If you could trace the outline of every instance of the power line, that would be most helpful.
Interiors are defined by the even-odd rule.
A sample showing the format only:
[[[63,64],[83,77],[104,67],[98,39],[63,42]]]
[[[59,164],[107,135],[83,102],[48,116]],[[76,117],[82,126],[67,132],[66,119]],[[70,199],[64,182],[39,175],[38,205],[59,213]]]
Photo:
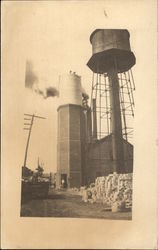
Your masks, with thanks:
[[[30,126],[22,129],[27,130],[29,130],[28,137],[26,145],[25,153],[24,162],[24,167],[26,167],[26,163],[27,159],[28,150],[30,139],[32,128],[34,120],[34,118],[46,119],[45,117],[37,116],[33,114],[34,115],[30,114],[23,114],[30,117],[31,119],[30,118],[31,123],[24,123],[24,125],[28,125]],[[24,117],[24,120],[28,120],[28,119]]]

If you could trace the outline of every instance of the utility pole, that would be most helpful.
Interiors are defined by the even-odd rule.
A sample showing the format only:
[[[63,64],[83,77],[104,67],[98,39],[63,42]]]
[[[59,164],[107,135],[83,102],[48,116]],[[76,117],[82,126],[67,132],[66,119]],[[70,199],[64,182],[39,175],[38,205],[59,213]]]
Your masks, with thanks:
[[[26,145],[25,153],[24,162],[24,167],[26,167],[26,163],[27,159],[28,150],[30,139],[32,129],[33,123],[35,118],[46,119],[45,117],[37,116],[33,114],[34,115],[28,114],[24,114],[24,126],[27,126],[23,128],[25,129],[23,130],[29,130],[28,137]],[[30,121],[29,122],[29,123],[26,122]]]

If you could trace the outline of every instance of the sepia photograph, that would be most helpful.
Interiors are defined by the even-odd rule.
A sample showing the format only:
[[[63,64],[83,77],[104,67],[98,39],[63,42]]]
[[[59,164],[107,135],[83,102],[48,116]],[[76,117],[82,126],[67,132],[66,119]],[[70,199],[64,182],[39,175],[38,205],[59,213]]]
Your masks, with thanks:
[[[145,220],[153,221],[156,216],[156,192],[156,167],[157,162],[156,149],[156,108],[157,98],[155,94],[157,89],[156,78],[156,1],[150,1],[121,0],[53,1],[2,1],[2,131],[2,201],[3,229],[4,233],[3,240],[5,246],[20,249],[24,248],[48,249],[63,248],[102,248],[117,249],[113,240],[114,234],[122,231],[130,240],[126,242],[120,235],[116,241],[117,246],[126,249],[150,246],[157,246],[156,234],[157,230],[156,221],[152,223],[153,229],[148,233],[150,226]],[[9,239],[10,231],[9,224],[17,226],[17,242],[13,236]],[[91,236],[102,229],[106,232],[106,238],[101,231],[99,236],[90,240]],[[86,243],[82,243],[82,234],[88,235]],[[34,234],[37,236],[31,241],[25,241],[29,234],[32,239]],[[144,222],[146,233],[141,235],[143,225],[140,221]],[[55,244],[50,236],[50,227],[54,236]],[[139,239],[136,243],[133,237],[135,232]],[[145,246],[144,239],[147,234],[148,238]],[[61,243],[62,235],[65,235],[65,240]],[[42,227],[45,232],[42,240]],[[69,231],[70,224],[74,225]],[[60,226],[62,232],[60,236]]]
[[[134,94],[135,86],[132,68],[136,64],[135,54],[131,51],[130,40],[130,34],[128,30],[122,29],[95,29],[90,36],[90,42],[84,38],[85,46],[92,47],[92,53],[88,62],[82,65],[85,71],[85,78],[82,84],[82,77],[71,69],[74,68],[80,72],[80,68],[76,66],[76,60],[73,61],[69,72],[60,75],[57,89],[52,84],[44,89],[40,89],[40,79],[34,70],[32,61],[26,61],[25,82],[25,87],[30,89],[32,95],[39,95],[35,98],[45,98],[39,101],[38,113],[31,113],[28,108],[24,114],[24,131],[28,134],[22,169],[21,216],[35,216],[76,217],[112,219],[132,219],[132,194],[133,164],[133,144]],[[40,112],[40,106],[49,99],[55,98],[57,105],[56,116],[47,112],[48,117],[44,116],[39,116]],[[33,125],[37,123],[44,128],[43,133],[49,134],[49,140],[42,141],[43,148],[50,144],[49,153],[45,154],[44,149],[41,152],[37,144],[42,140],[39,129]],[[43,125],[51,114],[56,125],[56,138],[51,142],[52,138],[53,128],[48,122],[49,130]],[[51,145],[57,152],[56,161],[53,162],[51,156]],[[36,151],[30,146],[33,133],[37,135],[37,139],[32,142]],[[77,43],[72,36],[72,41],[80,47],[79,40]],[[60,31],[56,31],[56,37],[60,37]],[[92,79],[88,75],[88,70],[91,71]],[[30,168],[33,164],[31,160],[35,163],[34,168]],[[55,73],[52,68],[50,75]],[[68,59],[62,62],[66,65]],[[47,77],[47,71],[42,73]],[[80,31],[76,31],[77,36]],[[43,79],[43,86],[45,82]],[[82,56],[82,50],[80,52]]]

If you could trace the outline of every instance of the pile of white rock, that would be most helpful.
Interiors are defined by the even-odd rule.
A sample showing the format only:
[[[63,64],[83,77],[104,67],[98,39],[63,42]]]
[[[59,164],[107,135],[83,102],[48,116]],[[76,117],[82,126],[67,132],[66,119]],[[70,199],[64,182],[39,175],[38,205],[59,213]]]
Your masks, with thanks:
[[[114,173],[107,176],[97,177],[94,184],[93,182],[88,188],[83,187],[79,190],[82,196],[82,200],[85,202],[95,203],[96,202],[100,202],[104,204],[108,207],[110,207],[113,212],[121,211],[124,209],[131,208],[132,206],[132,175],[131,173],[125,174],[120,174]]]

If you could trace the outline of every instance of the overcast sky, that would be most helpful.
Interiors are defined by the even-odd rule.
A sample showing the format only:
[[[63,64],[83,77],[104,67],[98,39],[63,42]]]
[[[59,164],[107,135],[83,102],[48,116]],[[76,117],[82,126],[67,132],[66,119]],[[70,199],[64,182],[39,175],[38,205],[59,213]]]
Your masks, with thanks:
[[[150,34],[153,30],[155,20],[152,16],[150,1],[144,1],[142,13],[140,12],[142,1],[127,1],[42,1],[3,2],[2,25],[2,46],[3,52],[2,57],[3,61],[2,72],[4,69],[2,90],[3,94],[2,101],[5,108],[2,114],[6,124],[2,131],[6,139],[6,146],[8,150],[9,160],[14,159],[11,164],[17,165],[19,168],[23,165],[25,149],[27,137],[27,131],[23,131],[23,113],[35,114],[46,117],[46,120],[35,120],[32,131],[27,162],[27,166],[32,169],[36,168],[38,155],[43,163],[45,171],[56,171],[57,117],[58,97],[44,99],[38,95],[25,88],[25,65],[27,59],[31,60],[39,80],[39,86],[44,89],[49,86],[53,86],[58,88],[58,83],[59,75],[68,72],[72,70],[82,77],[82,85],[88,94],[90,94],[91,86],[92,73],[86,64],[91,56],[91,45],[89,41],[90,34],[97,28],[115,28],[128,29],[130,33],[130,38],[131,48],[136,57],[136,66],[133,67],[133,73],[137,90],[135,95],[136,107],[136,117],[139,116],[134,125],[142,121],[142,112],[144,105],[137,100],[144,99],[144,91],[149,93],[149,98],[147,102],[151,102],[150,90],[147,83],[152,79],[147,76],[142,79],[142,71],[145,75],[148,67],[152,62],[153,57],[150,53],[149,40],[151,44],[151,38]],[[142,85],[145,86],[143,90]]]

